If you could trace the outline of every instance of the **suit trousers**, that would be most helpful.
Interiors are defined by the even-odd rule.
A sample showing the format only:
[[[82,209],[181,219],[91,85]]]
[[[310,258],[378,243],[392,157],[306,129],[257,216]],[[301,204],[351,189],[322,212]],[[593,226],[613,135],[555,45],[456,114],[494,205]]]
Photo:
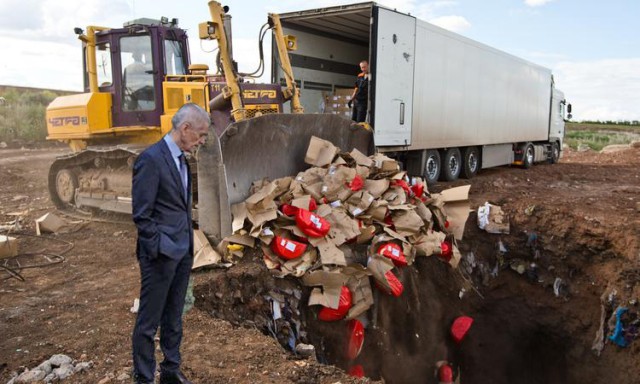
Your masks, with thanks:
[[[189,254],[177,259],[171,258],[159,253],[157,258],[138,257],[141,274],[141,281],[140,304],[132,339],[134,373],[137,380],[153,382],[156,367],[154,338],[159,325],[160,327],[160,345],[165,359],[160,365],[162,370],[166,372],[175,372],[179,370],[180,364],[180,346],[182,338],[182,315],[190,273],[193,263],[193,257]]]

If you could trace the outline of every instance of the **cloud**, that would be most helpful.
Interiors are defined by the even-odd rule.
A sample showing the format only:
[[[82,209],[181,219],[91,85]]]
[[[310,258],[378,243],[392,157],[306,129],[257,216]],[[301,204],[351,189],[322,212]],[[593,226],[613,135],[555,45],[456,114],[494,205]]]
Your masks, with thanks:
[[[525,4],[530,7],[537,7],[542,6],[555,0],[525,0]]]
[[[41,14],[39,11],[39,0],[3,0],[0,4],[0,31],[4,32],[5,31],[9,32],[13,31],[18,32],[37,29],[41,22]]]
[[[458,1],[446,0],[441,0],[439,1],[433,1],[417,5],[411,2],[409,11],[415,16],[420,19],[425,20],[431,23],[448,30],[459,33],[464,31],[471,27],[470,23],[465,17],[453,14],[447,15],[442,15],[442,13],[454,11],[458,5]]]
[[[1,0],[0,5],[0,45],[6,54],[0,56],[0,84],[59,89],[80,91],[83,87],[82,80],[82,68],[81,45],[73,31],[74,26],[84,28],[88,25],[120,27],[124,21],[133,18],[127,0],[114,0],[107,2],[99,0]]]
[[[111,27],[122,27],[122,22],[131,18],[131,9],[125,0],[113,0],[106,2],[99,0],[45,0],[42,2],[43,20],[42,30],[48,35],[59,37],[65,37],[71,34],[74,27],[81,27],[94,24]]]
[[[574,120],[640,120],[640,73],[637,69],[640,65],[640,58],[633,58],[629,59],[609,59],[579,62],[561,62],[554,66],[554,75],[557,87],[565,92],[565,97],[573,106]]]
[[[412,6],[411,13],[420,19],[427,20],[433,19],[439,17],[442,12],[449,12],[458,5],[457,1],[445,0],[440,1],[434,1]]]
[[[563,53],[559,54],[560,53],[553,53],[537,51],[531,51],[526,54],[526,57],[529,57],[533,59],[533,62],[547,66],[550,65],[545,63],[553,62],[555,63],[569,59],[567,55]]]
[[[82,60],[79,46],[43,41],[31,41],[19,38],[0,36],[0,44],[10,55],[0,55],[0,84],[44,88],[81,91],[82,87]]]
[[[73,27],[84,27],[88,25],[96,25],[121,27],[123,21],[132,18],[130,6],[126,0],[113,0],[106,2],[99,0],[1,0],[0,5],[0,36],[30,39],[40,41],[46,40],[59,42],[63,41],[70,43],[76,39],[73,33]]]
[[[429,20],[429,22],[436,25],[440,27],[451,31],[460,33],[467,29],[472,25],[464,17],[460,16],[453,15],[451,16],[446,16],[434,18]]]

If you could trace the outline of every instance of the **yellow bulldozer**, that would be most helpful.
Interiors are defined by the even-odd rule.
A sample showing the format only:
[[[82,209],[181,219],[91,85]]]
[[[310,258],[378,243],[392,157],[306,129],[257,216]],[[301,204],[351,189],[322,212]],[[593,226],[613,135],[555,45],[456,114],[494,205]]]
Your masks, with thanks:
[[[373,151],[372,133],[340,116],[324,114],[304,114],[287,52],[296,49],[295,37],[283,35],[278,15],[270,14],[260,36],[272,29],[280,65],[285,76],[285,84],[260,84],[246,80],[252,75],[239,73],[232,57],[228,8],[215,1],[209,1],[210,20],[200,24],[198,30],[200,39],[214,40],[218,43],[217,74],[208,74],[208,66],[190,63],[186,32],[178,27],[176,19],[138,19],[124,24],[123,28],[87,27],[85,31],[75,28],[83,48],[85,93],[57,98],[46,108],[48,139],[67,142],[72,150],[70,154],[57,158],[51,166],[48,181],[51,199],[58,208],[86,208],[125,213],[131,213],[131,169],[137,155],[147,146],[157,141],[171,129],[171,118],[182,105],[189,102],[197,103],[209,111],[213,122],[207,143],[190,162],[194,162],[194,205],[199,226],[215,241],[229,234],[231,229],[231,206],[247,197],[252,182],[266,177],[271,179],[297,173],[305,168],[302,160],[311,136],[321,137],[344,149],[357,148],[366,154]],[[285,102],[291,103],[291,113],[284,113]]]

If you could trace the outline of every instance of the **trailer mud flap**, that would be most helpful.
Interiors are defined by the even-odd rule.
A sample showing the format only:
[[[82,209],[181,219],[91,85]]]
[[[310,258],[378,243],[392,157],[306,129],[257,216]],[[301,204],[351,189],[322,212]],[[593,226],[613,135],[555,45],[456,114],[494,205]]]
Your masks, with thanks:
[[[303,162],[311,135],[330,141],[344,151],[350,151],[354,148],[370,156],[374,151],[373,133],[365,128],[337,115],[321,114],[296,115],[292,114],[276,114],[257,117],[229,125],[218,138],[211,129],[209,141],[198,151],[198,208],[199,226],[215,243],[231,233],[232,224],[231,206],[247,199],[252,182],[265,178],[272,180],[286,176],[293,176],[309,167]]]

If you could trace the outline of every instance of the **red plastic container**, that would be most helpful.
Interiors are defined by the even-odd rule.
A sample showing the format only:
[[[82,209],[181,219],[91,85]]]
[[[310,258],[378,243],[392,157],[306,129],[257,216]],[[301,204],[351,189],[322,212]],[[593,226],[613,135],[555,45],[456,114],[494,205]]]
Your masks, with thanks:
[[[296,224],[301,231],[308,236],[317,238],[318,237],[324,237],[328,233],[330,229],[330,225],[328,221],[321,217],[307,210],[303,209],[298,209],[295,218]]]
[[[384,276],[387,281],[389,288],[375,281],[377,287],[386,293],[391,295],[395,297],[399,297],[403,291],[403,286],[402,284],[393,273],[392,271],[387,271]]]
[[[364,328],[361,322],[357,319],[349,320],[348,326],[348,330],[349,338],[347,346],[346,356],[345,356],[347,360],[353,360],[357,358],[361,351],[364,341]]]
[[[406,181],[401,179],[402,180],[392,180],[391,185],[394,186],[399,186],[404,190],[407,195],[410,195],[410,188],[407,182]]]
[[[460,344],[468,332],[470,328],[474,321],[473,318],[466,316],[461,316],[456,318],[453,323],[450,330],[452,337],[457,344]]]
[[[422,197],[422,196],[424,192],[424,184],[420,183],[412,186],[411,185],[411,190],[415,196],[419,198]]]
[[[335,321],[342,320],[347,314],[352,305],[352,297],[351,293],[347,287],[343,286],[341,290],[341,293],[339,301],[339,305],[337,309],[330,308],[324,307],[319,311],[318,315],[318,319],[325,321]]]
[[[299,208],[291,205],[289,204],[282,204],[280,208],[281,211],[287,216],[294,216],[298,212]],[[308,210],[311,211],[315,211],[317,208],[317,203],[315,199],[311,198],[309,204]]]
[[[351,190],[355,192],[356,191],[358,191],[362,189],[364,185],[364,181],[362,177],[360,175],[356,175],[349,185],[348,185]]]
[[[386,257],[392,260],[394,264],[399,267],[403,267],[407,265],[407,261],[402,249],[402,247],[395,243],[391,242],[388,242],[381,245],[378,249],[378,254]]]
[[[299,208],[288,204],[282,204],[280,208],[284,215],[289,216],[294,216],[297,212]]]
[[[351,367],[349,369],[347,373],[351,376],[354,377],[361,378],[365,377],[364,370],[362,366],[358,364]]]
[[[305,252],[307,247],[306,244],[296,241],[279,236],[275,236],[275,237],[271,244],[271,248],[276,254],[284,259],[289,260],[297,258],[301,256]]]
[[[442,364],[438,369],[438,380],[439,384],[453,384],[453,371],[450,365],[448,364]]]
[[[451,244],[447,241],[441,243],[440,248],[441,246],[441,253],[439,256],[443,261],[449,262],[451,258],[453,253],[453,249]]]

